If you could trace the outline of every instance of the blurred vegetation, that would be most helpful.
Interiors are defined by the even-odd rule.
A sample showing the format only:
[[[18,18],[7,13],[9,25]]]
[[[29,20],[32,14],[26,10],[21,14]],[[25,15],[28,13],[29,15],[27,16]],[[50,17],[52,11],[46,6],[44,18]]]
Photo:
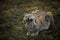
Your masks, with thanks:
[[[0,0],[0,40],[59,40],[60,38],[59,34],[60,36],[60,18],[59,20],[60,16],[60,0]],[[25,35],[26,31],[23,24],[23,16],[24,14],[22,13],[27,12],[34,10],[35,9],[41,9],[45,11],[51,11],[53,13],[55,24],[54,26],[50,26],[52,27],[48,30],[42,31],[44,32],[39,33],[39,35],[34,37],[28,36]]]

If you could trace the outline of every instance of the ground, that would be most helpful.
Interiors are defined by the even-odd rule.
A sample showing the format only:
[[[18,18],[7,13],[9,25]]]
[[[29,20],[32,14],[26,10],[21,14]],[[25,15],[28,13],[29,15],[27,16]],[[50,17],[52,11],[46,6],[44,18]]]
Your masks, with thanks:
[[[59,5],[60,1],[56,0],[55,1],[49,0],[0,0],[0,33],[1,37],[0,35],[0,40],[59,40],[60,36],[59,37],[60,33],[60,30],[59,32],[60,28],[59,25],[60,27],[60,18],[59,20],[60,16],[60,6],[59,8],[60,4]],[[50,29],[46,30],[43,31],[39,33],[39,35],[34,37],[28,36],[26,36],[25,32],[26,34],[26,30],[24,26],[23,21],[24,14],[22,13],[26,12],[30,12],[35,9],[40,9],[46,11],[51,11],[54,17],[54,22],[55,22],[54,26],[51,25]]]

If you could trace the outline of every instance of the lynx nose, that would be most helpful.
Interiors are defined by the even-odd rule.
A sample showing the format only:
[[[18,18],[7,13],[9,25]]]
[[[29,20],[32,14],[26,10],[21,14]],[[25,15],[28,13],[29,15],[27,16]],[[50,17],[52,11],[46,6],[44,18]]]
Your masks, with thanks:
[[[34,20],[32,19],[28,19],[30,18],[26,19],[29,21],[27,22],[32,22]]]

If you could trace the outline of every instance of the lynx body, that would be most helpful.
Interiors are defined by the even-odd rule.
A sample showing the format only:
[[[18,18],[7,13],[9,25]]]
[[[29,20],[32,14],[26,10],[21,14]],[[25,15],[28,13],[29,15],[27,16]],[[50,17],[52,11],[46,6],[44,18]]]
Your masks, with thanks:
[[[34,10],[36,11],[33,11],[29,14],[25,14],[23,19],[25,27],[26,28],[28,32],[27,31],[27,35],[35,36],[38,35],[39,31],[46,30],[44,29],[49,29],[51,23],[52,24],[54,22],[52,13],[51,12],[47,12],[38,10]]]

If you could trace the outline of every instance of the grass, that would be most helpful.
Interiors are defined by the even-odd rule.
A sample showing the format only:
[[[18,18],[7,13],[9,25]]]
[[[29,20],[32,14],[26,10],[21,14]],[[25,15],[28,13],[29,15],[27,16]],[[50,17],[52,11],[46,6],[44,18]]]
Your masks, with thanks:
[[[0,8],[1,8],[1,11],[3,9],[3,12],[1,12],[2,14],[1,16],[4,18],[5,18],[4,20],[6,21],[7,24],[4,24],[4,22],[2,21],[4,25],[3,26],[5,26],[6,28],[4,28],[5,29],[7,28],[8,25],[10,27],[10,29],[6,30],[9,31],[10,36],[7,33],[5,33],[5,31],[4,32],[2,32],[3,34],[2,35],[0,34],[1,35],[0,38],[1,40],[4,40],[7,39],[7,40],[57,40],[60,33],[60,31],[59,31],[60,29],[59,28],[60,28],[60,19],[59,19],[59,16],[57,16],[57,13],[58,13],[57,10],[55,8],[52,8],[52,6],[50,5],[50,3],[46,1],[45,2],[39,1],[38,0],[34,1],[34,0],[28,1],[28,0],[26,1],[25,0],[19,0],[17,1],[17,0],[9,0],[9,1],[4,2],[5,4],[1,3],[1,7]],[[49,29],[47,31],[40,32],[38,36],[32,37],[32,36],[26,36],[26,30],[23,23],[23,17],[25,16],[23,14],[25,12],[29,11],[29,10],[31,11],[35,9],[41,9],[45,11],[51,11],[53,14],[54,15],[55,25],[56,26],[57,30],[56,29],[53,29],[51,30]],[[12,16],[14,16],[15,14],[19,14],[19,16],[17,17],[18,19],[17,20],[19,23],[18,23],[19,25],[17,25],[15,26],[15,25],[13,25],[14,23],[13,24],[11,22],[12,19],[14,18]],[[4,6],[2,7],[2,6]],[[6,17],[8,17],[6,18]],[[7,21],[9,21],[7,22]],[[27,1],[28,1],[28,2]],[[3,14],[4,14],[4,15]],[[11,28],[12,27],[12,28]]]

